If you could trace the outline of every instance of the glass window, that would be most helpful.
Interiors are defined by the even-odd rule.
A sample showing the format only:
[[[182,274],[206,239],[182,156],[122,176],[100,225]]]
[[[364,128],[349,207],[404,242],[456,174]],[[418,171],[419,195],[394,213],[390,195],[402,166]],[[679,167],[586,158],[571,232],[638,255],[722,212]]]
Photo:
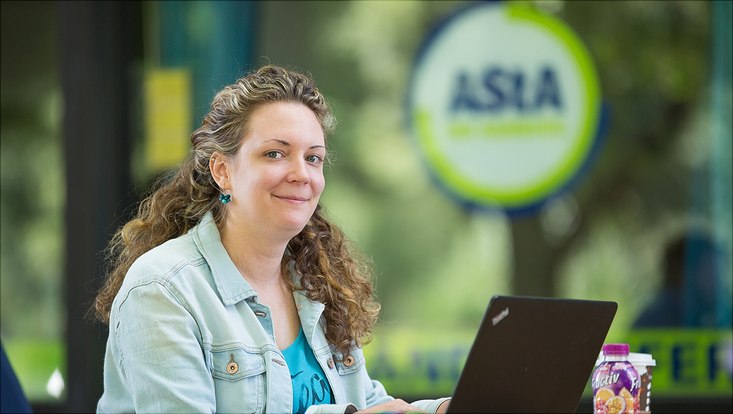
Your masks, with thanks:
[[[65,398],[65,344],[64,339],[66,316],[62,285],[64,228],[63,217],[65,186],[60,129],[61,109],[61,94],[57,71],[57,64],[54,9],[52,4],[2,2],[2,149],[0,153],[1,187],[1,254],[0,263],[2,343],[27,397],[34,404],[61,404]]]

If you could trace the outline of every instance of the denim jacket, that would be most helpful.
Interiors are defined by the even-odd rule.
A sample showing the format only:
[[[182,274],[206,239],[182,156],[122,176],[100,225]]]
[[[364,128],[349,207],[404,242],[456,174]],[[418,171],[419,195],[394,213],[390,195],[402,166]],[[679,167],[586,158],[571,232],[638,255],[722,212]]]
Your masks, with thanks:
[[[211,213],[207,213],[201,221],[185,235],[168,241],[144,254],[132,265],[112,306],[104,366],[104,392],[98,403],[97,412],[193,412],[292,413],[292,386],[288,368],[282,353],[273,339],[273,325],[269,309],[258,302],[256,293],[238,271],[221,243],[219,233]],[[309,407],[307,413],[344,413],[352,403],[358,410],[392,399],[382,385],[368,376],[362,349],[353,348],[350,358],[344,358],[329,345],[324,334],[323,304],[311,301],[299,290],[294,296],[304,334],[332,389],[335,404]],[[414,405],[433,413],[444,399],[416,401]]]

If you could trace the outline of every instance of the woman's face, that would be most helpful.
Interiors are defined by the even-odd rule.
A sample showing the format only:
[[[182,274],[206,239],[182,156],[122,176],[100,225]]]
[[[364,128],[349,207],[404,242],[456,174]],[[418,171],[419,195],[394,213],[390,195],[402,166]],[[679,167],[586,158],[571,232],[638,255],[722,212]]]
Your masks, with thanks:
[[[305,226],[313,214],[325,185],[323,166],[326,155],[325,141],[323,131],[313,111],[303,104],[295,102],[273,102],[259,107],[251,115],[240,149],[227,160],[228,186],[222,188],[231,192],[232,200],[226,207],[227,220],[232,220],[235,228],[257,226],[290,238],[298,234]]]

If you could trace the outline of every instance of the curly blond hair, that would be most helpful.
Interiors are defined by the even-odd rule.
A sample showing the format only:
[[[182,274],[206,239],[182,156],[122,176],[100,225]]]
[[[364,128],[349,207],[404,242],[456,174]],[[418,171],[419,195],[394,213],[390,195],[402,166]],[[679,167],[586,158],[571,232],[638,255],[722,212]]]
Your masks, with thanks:
[[[273,65],[267,65],[238,79],[235,83],[224,87],[213,99],[210,112],[204,117],[202,124],[191,136],[192,150],[173,177],[156,185],[154,191],[140,203],[136,217],[120,228],[113,236],[106,250],[109,269],[106,281],[97,294],[92,312],[103,323],[108,324],[113,299],[120,289],[125,275],[135,260],[146,252],[168,240],[182,235],[198,223],[207,211],[212,211],[218,225],[223,217],[222,205],[218,199],[219,191],[209,169],[209,161],[214,151],[229,156],[239,149],[249,119],[254,110],[263,104],[281,101],[301,102],[313,111],[326,134],[332,132],[335,122],[329,106],[311,78],[302,74]],[[304,229],[289,242],[282,264],[293,262],[295,270],[301,277],[301,287],[309,299],[325,303],[326,338],[339,351],[347,355],[351,346],[361,346],[370,340],[380,307],[375,300],[369,267],[353,248],[340,229],[324,217],[319,204]],[[286,278],[292,289],[297,289],[290,279]]]

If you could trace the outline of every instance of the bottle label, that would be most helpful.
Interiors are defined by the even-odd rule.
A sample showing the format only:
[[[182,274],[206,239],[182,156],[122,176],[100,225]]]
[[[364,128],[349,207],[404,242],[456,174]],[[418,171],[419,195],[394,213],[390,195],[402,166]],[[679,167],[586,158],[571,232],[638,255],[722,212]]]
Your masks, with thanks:
[[[622,361],[601,363],[595,371],[592,378],[592,384],[594,400],[594,414],[637,414],[640,412],[639,407],[639,398],[640,378],[637,371],[630,363]]]

